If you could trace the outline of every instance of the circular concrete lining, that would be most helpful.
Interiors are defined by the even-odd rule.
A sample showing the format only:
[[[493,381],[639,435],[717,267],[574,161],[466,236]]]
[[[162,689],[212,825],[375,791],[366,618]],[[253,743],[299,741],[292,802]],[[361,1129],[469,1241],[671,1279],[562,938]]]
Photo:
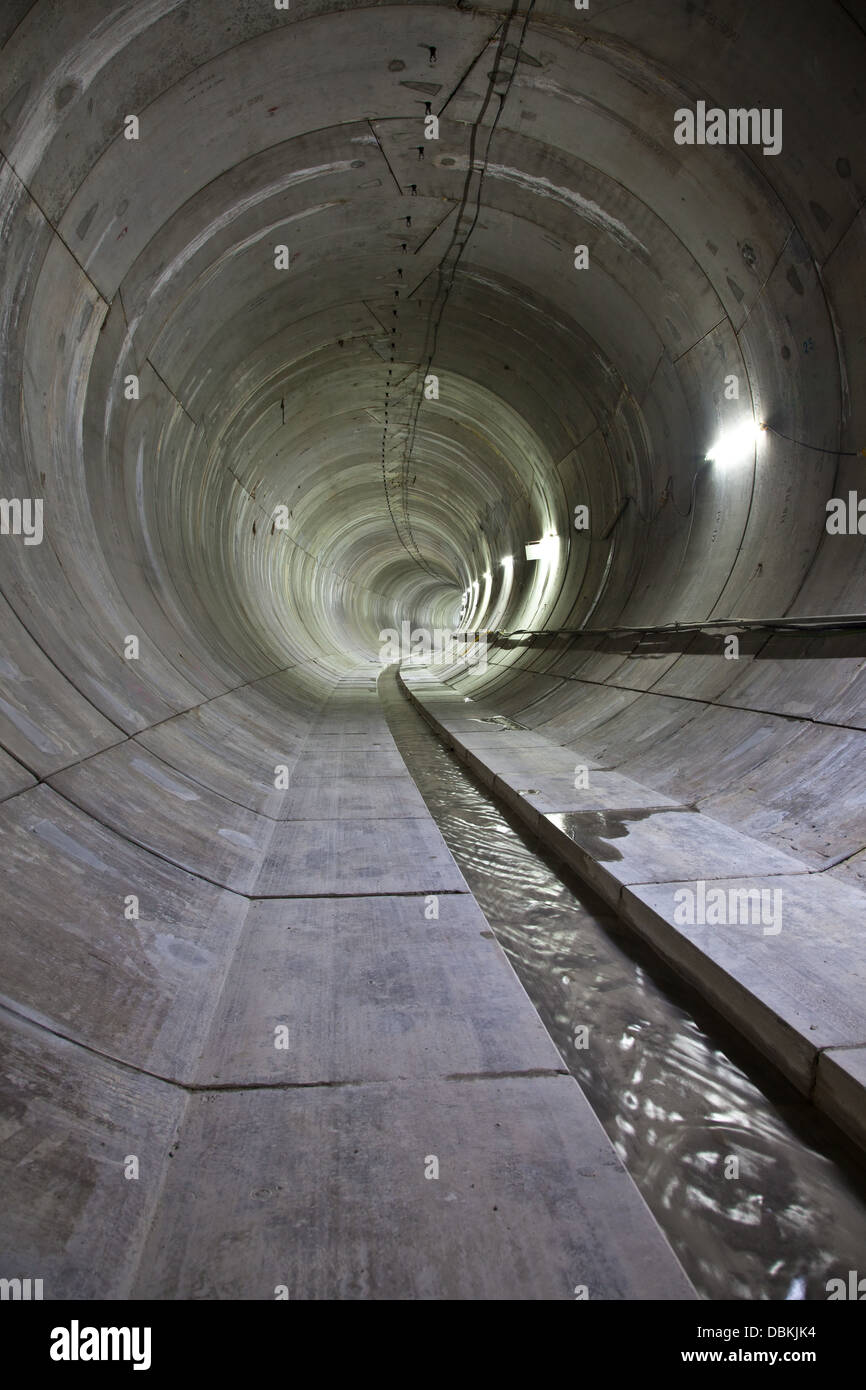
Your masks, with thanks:
[[[465,600],[468,625],[512,632],[860,613],[866,575],[861,534],[828,533],[827,501],[864,491],[863,31],[851,5],[764,0],[762,4],[541,0],[509,9],[467,4],[233,0],[7,0],[0,21],[0,416],[5,533],[0,538],[0,782],[14,923],[3,948],[15,1008],[110,1057],[186,1082],[193,1074],[183,1009],[208,1020],[213,989],[191,983],[192,963],[225,968],[275,822],[274,765],[292,762],[337,680],[359,673],[332,708],[351,722],[353,689],[368,692],[384,629],[451,629]],[[491,691],[502,710],[566,746],[591,736],[598,761],[857,888],[866,875],[862,807],[853,768],[866,753],[866,663],[855,642],[821,633],[762,633],[729,663],[709,638],[495,647],[488,670],[459,677],[461,692]],[[773,117],[756,143],[678,143],[679,113],[700,106]],[[114,920],[127,894],[141,897],[145,954],[127,953]],[[92,990],[79,988],[95,958],[111,962]]]

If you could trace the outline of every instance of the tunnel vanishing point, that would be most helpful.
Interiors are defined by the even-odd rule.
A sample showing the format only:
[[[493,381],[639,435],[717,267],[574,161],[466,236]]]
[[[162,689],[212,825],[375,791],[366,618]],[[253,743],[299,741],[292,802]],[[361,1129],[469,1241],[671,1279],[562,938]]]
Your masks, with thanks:
[[[866,213],[866,10],[860,0],[514,0],[514,4],[297,0],[2,0],[0,7],[0,458],[0,755],[3,1294],[30,1278],[52,1299],[692,1299],[694,1288],[485,919],[402,756],[431,727],[490,795],[857,1150],[866,1143],[866,603]],[[614,1046],[586,1016],[574,1046]]]

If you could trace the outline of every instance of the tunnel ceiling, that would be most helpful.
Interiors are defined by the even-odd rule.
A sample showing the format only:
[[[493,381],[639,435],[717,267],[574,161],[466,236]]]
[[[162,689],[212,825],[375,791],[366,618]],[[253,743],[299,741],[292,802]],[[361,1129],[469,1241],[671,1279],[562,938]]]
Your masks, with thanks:
[[[68,680],[84,721],[106,718],[128,730],[275,668],[311,659],[333,671],[376,649],[379,629],[404,619],[453,626],[464,589],[479,584],[474,621],[509,628],[853,611],[860,606],[862,555],[856,538],[827,540],[824,500],[854,485],[866,421],[852,386],[863,366],[862,322],[848,288],[863,246],[863,35],[854,6],[591,2],[586,11],[560,0],[511,7],[270,2],[5,4],[0,101],[6,381],[2,400],[5,492],[44,499],[46,545],[1,549],[11,654],[35,641],[47,658],[42,681]],[[782,108],[784,147],[677,145],[674,112],[702,100],[720,107]],[[776,428],[727,469],[704,461],[718,435],[763,418]],[[524,545],[554,531],[559,540],[549,565],[524,559]],[[127,634],[138,634],[149,658],[137,666],[118,658]],[[588,507],[589,526],[574,529],[575,506]]]

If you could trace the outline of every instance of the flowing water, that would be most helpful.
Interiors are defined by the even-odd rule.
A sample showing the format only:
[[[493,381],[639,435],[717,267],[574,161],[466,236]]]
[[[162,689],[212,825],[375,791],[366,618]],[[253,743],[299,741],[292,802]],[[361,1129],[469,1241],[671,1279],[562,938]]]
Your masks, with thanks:
[[[825,1300],[827,1280],[855,1270],[866,1276],[866,1167],[853,1147],[629,930],[594,893],[549,855],[444,746],[398,688],[393,670],[381,676],[378,688],[393,737],[450,850],[548,1030],[701,1296],[711,1299]]]

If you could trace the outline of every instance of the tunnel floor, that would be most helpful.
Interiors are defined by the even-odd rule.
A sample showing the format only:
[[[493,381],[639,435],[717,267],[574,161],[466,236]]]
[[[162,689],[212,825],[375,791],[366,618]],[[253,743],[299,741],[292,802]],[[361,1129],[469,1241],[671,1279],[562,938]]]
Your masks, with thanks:
[[[392,667],[378,681],[388,726],[413,779],[471,889],[573,1076],[577,1079],[700,1295],[709,1299],[817,1300],[826,1298],[826,1281],[841,1271],[858,1267],[866,1241],[866,1172],[847,1140],[751,1049],[704,1002],[614,916],[603,901],[551,857],[439,739],[401,690]],[[574,1045],[585,1025],[590,1027],[589,1046]]]
[[[173,1134],[160,1182],[148,1184],[150,1206],[131,1288],[139,1298],[570,1299],[580,1287],[599,1298],[689,1300],[695,1296],[666,1240],[533,1009],[426,808],[386,726],[373,668],[341,680],[318,711],[297,754],[291,778],[299,791],[280,826],[279,883],[304,884],[302,892],[275,891],[274,876],[259,879],[223,978],[190,1085],[161,1082],[152,1103]],[[117,1197],[102,1191],[104,1224],[113,1216]],[[27,1047],[30,1032],[19,1022],[20,1047]]]

